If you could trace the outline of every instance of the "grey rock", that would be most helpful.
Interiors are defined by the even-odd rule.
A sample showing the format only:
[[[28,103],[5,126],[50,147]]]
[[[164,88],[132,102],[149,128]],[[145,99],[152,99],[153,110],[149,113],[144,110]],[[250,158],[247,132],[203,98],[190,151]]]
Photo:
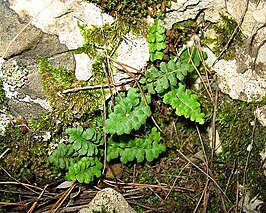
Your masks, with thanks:
[[[41,77],[37,71],[38,62],[37,55],[48,58],[53,66],[64,66],[69,69],[75,70],[75,61],[72,54],[67,53],[68,49],[64,44],[60,43],[58,36],[45,33],[39,29],[25,21],[20,19],[16,12],[11,9],[6,1],[0,1],[0,55],[1,59],[0,68],[0,77],[3,82],[6,95],[9,99],[8,103],[8,107],[13,115],[21,114],[27,119],[34,119],[38,118],[49,110],[49,105],[42,91],[41,81]]]
[[[121,213],[136,213],[136,211],[131,207],[130,206],[120,193],[117,192],[111,188],[107,188],[98,192],[91,202],[89,203],[89,207],[80,210],[79,213],[93,213],[93,211],[101,211],[106,210],[110,212]]]
[[[171,8],[168,9],[167,14],[165,18],[165,24],[168,29],[171,29],[173,24],[190,19],[196,19],[201,13],[204,14],[204,18],[211,21],[211,22],[215,22],[218,21],[219,17],[219,12],[221,12],[225,10],[224,4],[224,0],[208,1],[210,0],[177,0],[176,2],[172,1],[171,4]]]
[[[19,34],[18,34],[25,26],[27,24],[22,22],[22,21],[15,12],[8,7],[8,3],[4,1],[0,1],[0,37],[0,56],[4,58],[9,58],[12,56],[17,55],[33,47],[38,41],[42,35],[42,31],[30,25],[24,30]],[[10,43],[14,38],[14,37],[18,35],[17,40],[16,38],[13,42],[11,46]]]

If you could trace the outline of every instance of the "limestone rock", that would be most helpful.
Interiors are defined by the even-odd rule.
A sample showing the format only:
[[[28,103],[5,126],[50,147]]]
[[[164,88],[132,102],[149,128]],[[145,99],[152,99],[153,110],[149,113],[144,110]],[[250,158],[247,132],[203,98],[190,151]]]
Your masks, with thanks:
[[[15,1],[9,0],[12,9],[13,9],[19,14],[21,18],[27,19],[29,17],[33,18],[32,24],[40,29],[44,32],[58,36],[61,43],[66,45],[70,49],[74,49],[83,45],[83,39],[77,24],[78,21],[89,27],[94,26],[101,26],[105,24],[114,22],[114,18],[106,14],[102,13],[100,9],[93,4],[84,1],[74,0],[66,0],[62,1],[58,0],[44,0],[40,2],[39,0],[25,0]],[[122,46],[118,49],[117,54],[122,63],[127,63],[127,65],[140,69],[145,67],[146,63],[149,59],[149,55],[148,44],[144,38],[134,38],[130,35],[127,35],[131,38],[125,42],[122,42]],[[91,74],[93,59],[89,58],[86,54],[76,54],[74,55],[76,63],[75,73],[78,80],[87,80],[91,78],[92,74]],[[125,77],[117,75],[118,79]],[[135,48],[133,45],[135,44],[139,45]]]
[[[264,107],[261,107],[257,109],[256,109],[254,113],[256,117],[259,121],[261,124],[261,125],[266,126],[266,106],[262,106]]]
[[[117,192],[111,188],[107,188],[98,192],[91,202],[89,203],[89,207],[80,210],[79,213],[92,213],[95,211],[100,211],[107,210],[108,212],[123,213],[136,213],[136,212],[126,201],[121,194]]]
[[[262,77],[250,68],[243,72],[238,71],[241,67],[237,64],[240,62],[236,59],[228,61],[222,59],[217,62],[213,67],[217,75],[219,87],[221,91],[229,95],[231,98],[246,101],[258,100],[265,96],[266,92],[266,82],[264,77]],[[205,50],[208,54],[208,58],[207,63],[212,65],[216,58],[214,54],[210,50],[206,48]],[[244,62],[243,60],[241,66],[245,66]],[[247,63],[246,66],[250,66]]]
[[[165,24],[168,29],[171,29],[173,24],[186,20],[191,19],[196,19],[198,15],[204,12],[204,16],[206,20],[210,20],[212,22],[217,22],[219,19],[219,12],[225,11],[225,8],[224,1],[222,0],[211,1],[207,0],[189,0],[191,1],[183,0],[177,0],[176,2],[172,1],[171,4],[171,8],[167,10],[167,15],[165,19]]]
[[[27,119],[31,118],[33,119],[38,117],[49,110],[49,105],[42,92],[40,77],[37,71],[37,55],[44,57],[50,58],[51,63],[56,66],[63,65],[70,69],[74,69],[75,65],[72,54],[62,54],[68,50],[66,46],[60,43],[57,36],[44,33],[39,29],[30,24],[23,22],[15,12],[8,7],[8,3],[4,1],[0,1],[0,17],[1,21],[0,26],[0,77],[3,82],[3,87],[8,99],[8,105],[11,113],[15,116],[19,114],[23,115]]]

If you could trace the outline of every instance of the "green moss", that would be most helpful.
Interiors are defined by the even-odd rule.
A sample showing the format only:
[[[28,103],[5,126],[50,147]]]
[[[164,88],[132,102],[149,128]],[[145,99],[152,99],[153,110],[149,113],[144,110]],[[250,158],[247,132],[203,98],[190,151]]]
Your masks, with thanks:
[[[217,55],[215,56],[219,56],[220,54],[226,46],[234,31],[238,25],[238,24],[235,19],[229,17],[221,13],[220,14],[221,21],[217,24],[212,24],[211,26],[215,33],[215,38],[206,37],[203,39],[203,43],[208,44],[212,44],[213,46],[212,50]],[[236,56],[236,50],[243,45],[243,40],[244,36],[241,31],[242,30],[238,30],[231,42],[228,48],[222,56],[223,59],[228,60],[234,59]]]
[[[90,2],[95,3],[103,10],[103,12],[107,13],[115,17],[126,20],[128,24],[132,25],[136,25],[142,18],[146,18],[149,15],[151,15],[157,11],[157,7],[163,6],[162,5],[162,3],[166,3],[165,7],[170,5],[170,1],[156,0],[137,0],[133,1],[125,0],[111,0],[113,1],[105,0],[101,1],[97,0],[90,0]],[[151,11],[151,10],[155,10],[156,11]]]
[[[0,80],[0,109],[4,108],[2,107],[6,105],[7,100],[6,99],[5,92],[3,88],[3,83],[1,79]]]
[[[4,157],[0,162],[0,165],[8,171],[12,176],[18,180],[23,181],[29,181],[38,182],[39,184],[51,181],[52,176],[50,170],[48,163],[47,156],[48,158],[47,150],[48,146],[48,142],[43,141],[39,138],[37,133],[31,132],[24,134],[22,133],[18,124],[9,127],[6,132],[6,134],[4,137],[0,137],[0,151],[2,154],[4,150],[10,149]],[[5,173],[2,180],[8,180],[9,178]]]
[[[232,171],[234,174],[226,192],[228,197],[229,197],[233,203],[235,200],[235,194],[237,186],[239,180],[241,185],[243,182],[244,171],[248,153],[247,148],[251,143],[253,139],[254,141],[248,167],[246,187],[254,192],[253,195],[257,194],[264,200],[266,200],[266,194],[265,190],[266,184],[265,179],[261,165],[262,158],[261,160],[260,152],[265,149],[266,133],[266,129],[257,122],[253,137],[253,124],[255,119],[253,113],[259,104],[257,103],[247,103],[239,101],[234,101],[225,95],[218,104],[219,108],[217,119],[217,128],[222,146],[222,152],[218,154],[215,163],[215,171],[218,176],[219,184],[224,188],[225,188]],[[235,164],[235,171],[232,170]]]
[[[80,91],[79,92],[63,94],[63,90],[67,89],[91,85],[97,85],[103,83],[103,73],[95,73],[94,80],[88,82],[75,80],[75,76],[73,71],[65,69],[64,67],[55,68],[50,65],[47,59],[39,58],[39,62],[38,69],[40,74],[42,74],[42,88],[49,102],[56,119],[60,121],[64,124],[69,124],[77,120],[82,121],[89,114],[93,112],[99,108],[102,102],[103,104],[104,98],[100,89],[96,90]]]
[[[86,53],[89,57],[93,59],[97,56],[102,55],[104,50],[106,49],[109,56],[113,57],[117,48],[121,42],[123,38],[123,36],[130,32],[136,35],[148,35],[148,24],[144,21],[142,21],[132,27],[127,23],[125,19],[117,19],[114,23],[110,24],[106,24],[102,26],[94,26],[91,28],[89,28],[84,24],[77,23],[80,30],[81,34],[84,39],[84,43],[82,47],[77,48],[74,52],[78,54],[81,53]]]
[[[196,21],[192,20],[187,20],[183,21],[176,23],[173,25],[173,29],[175,29],[180,33],[182,33],[183,37],[187,38],[189,33],[191,34],[192,33],[198,33],[199,31],[198,23]]]

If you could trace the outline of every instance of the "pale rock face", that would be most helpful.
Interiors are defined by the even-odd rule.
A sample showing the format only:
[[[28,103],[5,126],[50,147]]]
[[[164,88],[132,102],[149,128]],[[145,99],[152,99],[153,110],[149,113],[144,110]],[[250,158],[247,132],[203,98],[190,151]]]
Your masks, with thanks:
[[[37,0],[24,0],[14,1],[10,0],[10,4],[12,9],[16,11],[22,18],[28,17],[32,17],[32,24],[39,28],[46,33],[58,35],[60,42],[66,45],[69,49],[73,49],[78,47],[83,44],[83,39],[81,35],[77,26],[77,21],[79,20],[84,23],[88,25],[88,27],[95,25],[100,26],[104,24],[113,22],[113,18],[105,14],[102,14],[99,8],[92,4],[90,4],[76,0],[66,0],[62,1],[58,0],[45,0],[41,1]],[[91,73],[89,72],[92,68],[91,59],[87,55],[83,54],[74,55],[77,64],[75,72],[78,80],[87,80],[91,77]]]
[[[149,53],[148,44],[145,38],[141,37],[136,37],[130,33],[123,37],[124,38],[117,50],[118,54],[118,56],[116,60],[124,64],[130,65],[136,69],[140,70],[145,66],[146,66],[147,62],[149,59]],[[128,71],[135,73],[137,72],[137,71],[128,67],[126,67]],[[119,73],[119,76],[115,75],[115,81],[117,76],[118,77],[117,79],[121,78],[122,76],[127,77],[127,75],[124,75]],[[128,57],[123,57],[126,55]]]
[[[265,95],[266,95],[266,84],[265,79],[259,76],[254,72],[250,69],[242,73],[237,72],[238,68],[237,62],[235,58],[235,60],[227,61],[222,59],[217,62],[213,67],[217,74],[219,86],[222,92],[228,94],[231,98],[235,99],[239,99],[245,101],[249,101],[259,99]],[[213,64],[216,58],[214,54],[207,48],[203,49],[208,55],[207,64]]]
[[[169,10],[165,19],[166,24],[165,24],[168,29],[171,29],[173,24],[186,20],[191,19],[195,19],[200,12],[204,10],[204,15],[206,20],[210,20],[212,22],[217,22],[219,19],[219,12],[225,11],[224,2],[224,0],[208,1],[210,0],[189,0],[191,1],[183,0],[178,0],[174,2],[172,0],[171,4],[171,8]]]
[[[32,24],[39,28],[46,33],[58,35],[60,42],[66,45],[70,49],[74,49],[83,45],[83,39],[77,26],[78,21],[85,24],[89,27],[94,26],[101,26],[105,24],[114,22],[114,18],[106,14],[102,13],[100,9],[93,4],[77,0],[41,0],[43,1],[35,0],[9,0],[12,9],[13,9],[23,18],[32,17]],[[144,67],[149,58],[148,45],[144,38],[135,38],[131,35],[128,35],[129,39],[132,39],[132,45],[130,40],[128,45],[122,42],[122,46],[118,50],[118,60],[123,63],[126,63],[131,66],[140,69]],[[93,60],[91,60],[86,54],[77,54],[74,55],[76,62],[76,68],[75,72],[77,80],[87,80],[91,78],[91,72]]]
[[[252,36],[253,33],[255,28],[260,26],[264,24],[266,21],[266,2],[264,1],[259,1],[258,4],[249,1],[248,5],[248,9],[245,15],[244,20],[241,26],[242,31],[247,37]],[[231,15],[238,20],[239,22],[245,10],[246,4],[246,0],[245,1],[241,0],[228,0],[226,6],[227,6],[227,10],[229,13]]]

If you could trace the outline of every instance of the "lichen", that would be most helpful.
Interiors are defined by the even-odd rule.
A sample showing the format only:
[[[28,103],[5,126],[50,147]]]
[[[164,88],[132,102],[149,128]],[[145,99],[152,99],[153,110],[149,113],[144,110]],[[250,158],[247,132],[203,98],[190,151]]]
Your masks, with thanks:
[[[0,78],[1,78],[3,82],[3,86],[6,91],[14,91],[15,88],[21,87],[25,84],[27,73],[28,75],[28,70],[24,67],[19,64],[18,63],[16,60],[5,61],[3,58],[0,58]]]

